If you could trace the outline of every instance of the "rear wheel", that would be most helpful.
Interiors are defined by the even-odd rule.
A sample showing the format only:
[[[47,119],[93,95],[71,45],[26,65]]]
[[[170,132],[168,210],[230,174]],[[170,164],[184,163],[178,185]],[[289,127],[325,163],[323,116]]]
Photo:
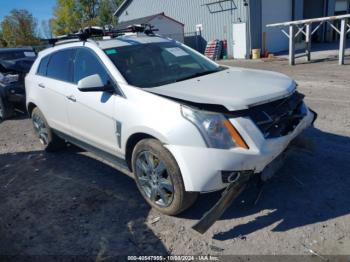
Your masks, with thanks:
[[[139,142],[134,149],[132,157],[132,165],[135,176],[136,183],[142,195],[149,204],[154,208],[167,215],[176,215],[193,205],[197,198],[198,193],[190,192],[186,192],[183,182],[180,170],[174,158],[166,148],[158,141],[154,139],[146,139]]]
[[[44,148],[46,152],[52,152],[57,151],[65,147],[65,141],[63,140],[53,133],[42,113],[38,108],[35,108],[32,112],[32,119],[34,130]]]
[[[5,103],[4,98],[0,96],[0,121],[6,120],[7,119],[13,116],[14,112],[14,109],[12,105],[7,103]]]

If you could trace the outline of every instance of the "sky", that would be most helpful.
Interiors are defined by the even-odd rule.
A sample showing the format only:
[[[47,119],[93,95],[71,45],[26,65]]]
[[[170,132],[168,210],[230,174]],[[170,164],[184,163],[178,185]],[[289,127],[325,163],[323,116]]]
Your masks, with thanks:
[[[39,26],[40,28],[41,21],[50,19],[52,17],[53,11],[54,5],[55,7],[56,0],[0,0],[0,23],[6,15],[8,15],[11,10],[15,8],[18,9],[25,9],[29,11],[37,20]]]

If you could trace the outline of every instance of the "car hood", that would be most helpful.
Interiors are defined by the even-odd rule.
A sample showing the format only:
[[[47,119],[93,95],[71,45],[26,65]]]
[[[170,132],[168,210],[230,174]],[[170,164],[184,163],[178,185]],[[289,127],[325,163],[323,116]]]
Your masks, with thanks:
[[[7,72],[27,73],[30,71],[31,67],[34,62],[36,58],[19,58],[21,59],[7,60],[0,60],[0,72],[6,73]]]
[[[159,95],[195,103],[206,104],[221,105],[225,107],[230,111],[241,110],[247,109],[252,106],[265,103],[283,98],[288,96],[294,92],[296,88],[296,82],[283,74],[267,71],[239,68],[228,68],[228,69],[215,73],[183,81],[149,89],[148,91]]]

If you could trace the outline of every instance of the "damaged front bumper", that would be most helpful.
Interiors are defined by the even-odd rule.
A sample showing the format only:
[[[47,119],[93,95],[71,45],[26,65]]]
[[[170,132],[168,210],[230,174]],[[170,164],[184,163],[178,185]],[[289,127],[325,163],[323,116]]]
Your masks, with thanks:
[[[250,146],[249,150],[239,148],[235,148],[231,150],[225,150],[209,148],[181,146],[177,145],[168,145],[164,146],[173,154],[180,168],[182,175],[186,191],[193,192],[199,192],[203,193],[217,191],[225,188],[229,185],[230,181],[225,181],[225,175],[230,172],[252,171],[256,174],[260,173],[274,160],[283,152],[287,149],[291,141],[295,139],[302,131],[311,126],[316,116],[309,109],[306,115],[292,133],[282,137],[269,139],[265,139],[253,122],[248,119],[236,119],[230,120]]]
[[[203,216],[192,228],[198,232],[204,234],[223,214],[226,210],[245,188],[247,184],[251,178],[254,174],[254,172],[248,172],[238,176],[235,182],[231,183],[225,190],[222,195],[219,201],[207,212]]]
[[[244,190],[247,184],[252,177],[256,175],[254,171],[240,171],[242,172],[231,173],[235,175],[228,179],[230,183],[225,190],[224,190],[220,199],[208,212],[206,212],[203,216],[192,228],[199,233],[204,234],[223,214],[226,210],[232,203]],[[288,147],[285,151],[278,155],[272,162],[268,164],[260,174],[260,177],[263,182],[271,178],[283,165],[292,147]],[[294,138],[294,140],[289,143],[298,148],[307,149],[307,145],[299,142],[298,138]],[[312,126],[317,118],[317,113],[311,110],[310,111],[312,116],[311,121]]]
[[[201,218],[192,228],[199,233],[204,234],[223,214],[230,206],[233,202],[244,190],[250,179],[257,175],[252,171],[244,171],[236,173],[235,180],[231,182],[223,192],[221,197],[217,203],[207,212]],[[281,154],[264,169],[260,174],[260,180],[265,181],[273,177],[274,173],[275,175],[283,165],[291,150],[291,148],[289,148]],[[298,142],[294,144],[297,144],[299,148],[301,146]],[[302,146],[303,150],[306,148]]]

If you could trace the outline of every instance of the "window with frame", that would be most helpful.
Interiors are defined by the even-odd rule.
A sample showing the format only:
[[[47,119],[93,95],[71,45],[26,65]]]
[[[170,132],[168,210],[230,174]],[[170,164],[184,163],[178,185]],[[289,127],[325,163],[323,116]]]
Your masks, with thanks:
[[[104,51],[130,85],[132,85],[143,88],[150,88],[182,81],[200,76],[218,72],[223,69],[190,49],[175,42],[156,42],[154,43],[130,45],[106,49]]]
[[[85,48],[80,48],[77,52],[75,59],[74,68],[74,83],[77,83],[76,84],[82,79],[89,76],[94,75],[96,74],[100,76],[102,81],[105,85],[110,85],[112,82],[110,77],[105,68],[93,52]]]
[[[46,76],[47,72],[48,63],[50,59],[50,56],[49,55],[47,56],[46,57],[42,58],[38,68],[37,74],[42,76]]]
[[[72,78],[73,60],[75,54],[75,50],[73,49],[68,49],[66,50],[58,51],[52,54],[48,64],[46,76],[51,78],[67,82],[72,82]]]

